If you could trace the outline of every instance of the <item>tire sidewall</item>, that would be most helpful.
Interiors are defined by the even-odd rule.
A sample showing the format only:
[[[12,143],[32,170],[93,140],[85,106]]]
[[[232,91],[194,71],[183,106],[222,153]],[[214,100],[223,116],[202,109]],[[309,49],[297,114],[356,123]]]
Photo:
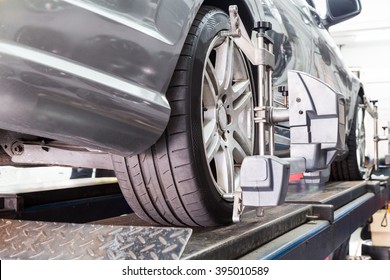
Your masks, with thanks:
[[[193,145],[195,167],[200,183],[200,190],[202,193],[202,197],[205,201],[205,206],[209,208],[208,212],[220,222],[226,222],[231,221],[233,203],[227,201],[222,198],[221,194],[217,191],[214,180],[210,172],[209,165],[206,159],[203,137],[202,116],[202,97],[203,75],[205,67],[205,62],[208,55],[208,50],[213,39],[217,36],[220,31],[230,29],[229,18],[224,12],[218,9],[211,9],[205,16],[197,31],[197,39],[193,46],[194,54],[190,85],[190,104],[191,126],[191,133]]]

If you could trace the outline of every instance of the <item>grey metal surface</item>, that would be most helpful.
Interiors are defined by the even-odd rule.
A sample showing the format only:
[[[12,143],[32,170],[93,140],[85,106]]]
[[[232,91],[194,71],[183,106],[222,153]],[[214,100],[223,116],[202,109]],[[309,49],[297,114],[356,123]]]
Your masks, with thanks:
[[[24,184],[21,188],[13,186],[3,186],[0,196],[0,218],[8,219],[33,220],[52,222],[89,223],[89,222],[104,219],[109,217],[118,216],[132,212],[121,192],[117,182],[116,178],[84,178],[82,179],[74,179],[58,184],[43,182],[35,184]],[[6,194],[7,189],[14,192]],[[14,215],[10,216],[11,212],[8,210],[12,210]]]
[[[328,168],[336,156],[336,152],[345,149],[346,110],[344,97],[338,93],[321,81],[308,74],[295,71],[290,71],[288,75],[289,93],[290,126],[291,140],[291,158],[306,158],[306,172],[316,171]]]
[[[22,206],[21,199],[19,196],[15,195],[0,195],[0,218],[14,219],[17,215],[17,211],[19,211]]]
[[[183,259],[235,259],[240,258],[248,254],[248,258],[257,258],[256,254],[265,252],[272,253],[272,258],[281,256],[298,244],[303,245],[299,249],[299,254],[296,258],[315,258],[331,252],[354,230],[361,225],[374,209],[379,209],[388,196],[388,189],[380,186],[380,182],[363,182],[339,182],[321,186],[316,185],[304,186],[298,186],[290,185],[286,200],[293,203],[274,207],[265,208],[264,216],[260,217],[256,216],[256,211],[249,210],[243,214],[241,223],[219,228],[205,229],[195,229],[193,235],[188,243],[182,256]],[[328,228],[327,235],[322,235],[318,243],[327,248],[322,251],[317,246],[315,251],[304,252],[305,242],[311,237],[319,235],[330,223],[333,219],[342,228],[338,234],[332,232],[332,227]],[[319,209],[318,204],[324,204],[324,207],[329,209]],[[314,215],[318,219],[325,220],[313,220]],[[310,246],[316,246],[314,241]],[[329,238],[334,239],[329,243]],[[256,251],[257,247],[261,251]],[[280,253],[276,254],[277,249]]]
[[[75,151],[47,146],[37,144],[36,145],[19,143],[21,148],[22,146],[23,152],[11,155],[12,157],[12,161],[16,163],[26,163],[48,165],[71,166],[75,166],[85,168],[91,168],[113,170],[113,165],[110,154],[96,151],[87,151],[89,150]]]
[[[244,260],[263,259],[276,259],[287,252],[288,252],[297,246],[296,244],[300,244],[304,242],[319,233],[323,230],[329,225],[329,221],[317,221],[308,223],[296,228],[274,240],[257,249],[241,258]]]
[[[286,198],[286,203],[301,204],[328,204],[333,205],[335,209],[336,209],[361,196],[369,192],[375,193],[379,191],[379,182],[355,181],[350,182],[338,182],[330,183],[326,185],[301,183],[289,186],[289,192]]]
[[[255,248],[259,247],[293,229],[307,221],[307,216],[311,214],[311,207],[307,205],[284,205],[265,209],[265,215],[257,218],[255,210],[250,210],[242,215],[241,222],[231,225],[223,227],[202,229],[194,229],[194,232],[183,253],[181,259],[236,259],[250,252]]]
[[[332,205],[313,205],[312,208],[312,215],[308,217],[310,221],[311,220],[325,220],[331,222],[329,223],[333,223],[334,219],[334,206]]]
[[[288,183],[290,172],[290,167],[288,162],[274,156],[253,156],[245,158],[241,168],[241,178],[242,200],[243,205],[250,206],[255,206],[259,207],[264,206],[274,206],[283,204],[288,190]]]
[[[3,101],[0,105],[0,127],[4,129],[19,132],[60,140],[69,143],[119,154],[128,154],[132,151],[141,151],[154,143],[164,130],[169,118],[170,110],[167,100],[160,93],[140,87],[126,80],[98,70],[89,68],[80,63],[62,59],[39,50],[35,50],[24,47],[17,43],[5,41],[0,41],[0,68],[10,73],[7,77],[0,76],[1,97]]]
[[[351,201],[347,204],[335,211],[333,224],[323,220],[309,222],[283,235],[278,238],[246,255],[243,259],[303,259],[307,260],[316,259],[324,259],[328,256],[344,242],[345,242],[356,229],[362,225],[379,209],[386,203],[389,198],[388,189],[381,187],[378,193],[367,193]]]
[[[0,259],[59,259],[63,260],[70,259],[97,259],[148,260],[179,259],[186,244],[193,230],[186,228],[165,228],[121,226],[55,223],[13,220],[6,220],[0,219],[0,226]]]
[[[388,123],[387,133],[388,139],[388,154],[386,156],[386,164],[390,164],[390,120]]]
[[[299,185],[291,188],[286,200],[293,203],[314,204],[320,204],[324,206],[332,205],[335,210],[333,217],[329,220],[328,214],[316,220],[309,219],[310,221],[260,247],[242,258],[247,259],[323,259],[328,256],[350,236],[357,228],[365,223],[375,211],[379,209],[385,204],[389,197],[388,186],[382,184],[378,181],[364,181],[360,182],[339,182],[320,187],[312,185]],[[318,209],[314,206],[312,215],[316,215]]]
[[[152,145],[164,131],[170,115],[169,106],[164,96],[192,21],[203,0],[186,0],[177,2],[173,0],[155,1],[150,0],[118,1],[93,0],[39,1],[18,1],[8,0],[0,2],[0,70],[0,85],[2,96],[0,128],[60,140],[79,145],[96,148],[118,154],[128,154],[141,151]]]
[[[263,41],[257,45],[257,47],[254,46],[250,37],[247,32],[242,20],[238,13],[238,5],[230,5],[229,8],[229,12],[231,24],[231,31],[224,34],[224,35],[232,37],[234,41],[237,45],[243,52],[253,65],[265,65],[274,68],[275,64],[275,58],[272,52],[267,49],[263,48]]]
[[[387,154],[385,156],[385,163],[386,165],[390,165],[390,122],[388,122],[387,130],[386,129],[385,134],[387,131],[387,136],[388,140],[387,144],[388,146]]]
[[[290,174],[297,174],[305,172],[306,168],[305,169],[306,161],[304,158],[285,158],[286,161],[290,163]]]

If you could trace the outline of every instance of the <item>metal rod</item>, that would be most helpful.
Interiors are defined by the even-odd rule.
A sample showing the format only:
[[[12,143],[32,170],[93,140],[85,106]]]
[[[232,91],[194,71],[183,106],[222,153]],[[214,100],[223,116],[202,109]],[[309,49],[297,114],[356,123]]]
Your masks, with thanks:
[[[387,134],[388,148],[388,154],[390,154],[390,122],[388,122]],[[390,207],[390,204],[389,205]]]
[[[265,66],[263,65],[259,65],[258,68],[258,102],[259,108],[260,110],[264,109],[265,105]],[[259,155],[265,155],[265,143],[266,145],[265,136],[265,124],[264,122],[260,122],[258,123],[259,133]],[[264,45],[264,37],[262,36],[257,36],[257,38],[258,48],[262,48]],[[259,111],[260,113],[261,115],[261,111]]]
[[[377,114],[375,107],[375,105],[374,105],[366,99],[365,99],[363,107],[368,114],[369,112],[369,115],[373,118],[375,118]]]
[[[376,114],[374,118],[374,165],[375,171],[377,171],[379,167],[378,160],[378,155],[379,149],[378,145],[379,141],[378,136],[378,115]],[[377,113],[377,106],[374,105],[374,108]]]
[[[273,108],[274,97],[273,90],[273,84],[272,80],[273,76],[273,71],[270,67],[268,70],[268,96],[269,104],[270,108]],[[273,125],[271,120],[271,123],[269,127],[269,146],[270,154],[272,157],[275,153],[275,128],[274,123]],[[273,53],[273,45],[270,41],[268,44],[268,49],[270,53]]]
[[[271,121],[272,123],[277,124],[277,123],[289,121],[289,111],[288,109],[280,108],[272,108],[270,111]]]

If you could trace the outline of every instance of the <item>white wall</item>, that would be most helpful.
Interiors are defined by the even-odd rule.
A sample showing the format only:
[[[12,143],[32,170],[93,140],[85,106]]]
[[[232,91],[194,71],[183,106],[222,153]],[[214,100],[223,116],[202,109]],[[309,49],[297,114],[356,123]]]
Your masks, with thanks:
[[[360,78],[364,84],[366,95],[373,100],[379,100],[378,106],[379,110],[379,125],[380,133],[382,133],[382,126],[387,126],[390,119],[390,1],[386,0],[361,0],[362,6],[362,13],[355,18],[335,26],[330,29],[332,35],[335,39],[337,44],[341,46],[341,50],[348,65],[352,68],[359,69],[361,74]],[[388,152],[388,147],[387,142],[380,142],[380,157]],[[367,121],[367,131],[372,133],[372,121]],[[371,154],[372,156],[373,146],[372,141],[369,141]]]

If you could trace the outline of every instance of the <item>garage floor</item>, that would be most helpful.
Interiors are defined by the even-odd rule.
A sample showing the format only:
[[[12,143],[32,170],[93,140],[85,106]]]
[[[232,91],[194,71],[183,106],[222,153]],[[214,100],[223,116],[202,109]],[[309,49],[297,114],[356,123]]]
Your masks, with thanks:
[[[371,247],[372,245],[372,241],[367,236],[367,232],[363,232],[361,231],[368,230],[360,227],[351,235],[351,237],[349,245],[349,255],[351,259],[355,259],[353,258],[359,259],[368,257],[369,256],[365,255],[362,256],[362,246],[366,245]],[[373,180],[382,178],[386,176],[390,176],[390,168],[388,168],[382,167],[379,172],[377,172],[373,176]]]

